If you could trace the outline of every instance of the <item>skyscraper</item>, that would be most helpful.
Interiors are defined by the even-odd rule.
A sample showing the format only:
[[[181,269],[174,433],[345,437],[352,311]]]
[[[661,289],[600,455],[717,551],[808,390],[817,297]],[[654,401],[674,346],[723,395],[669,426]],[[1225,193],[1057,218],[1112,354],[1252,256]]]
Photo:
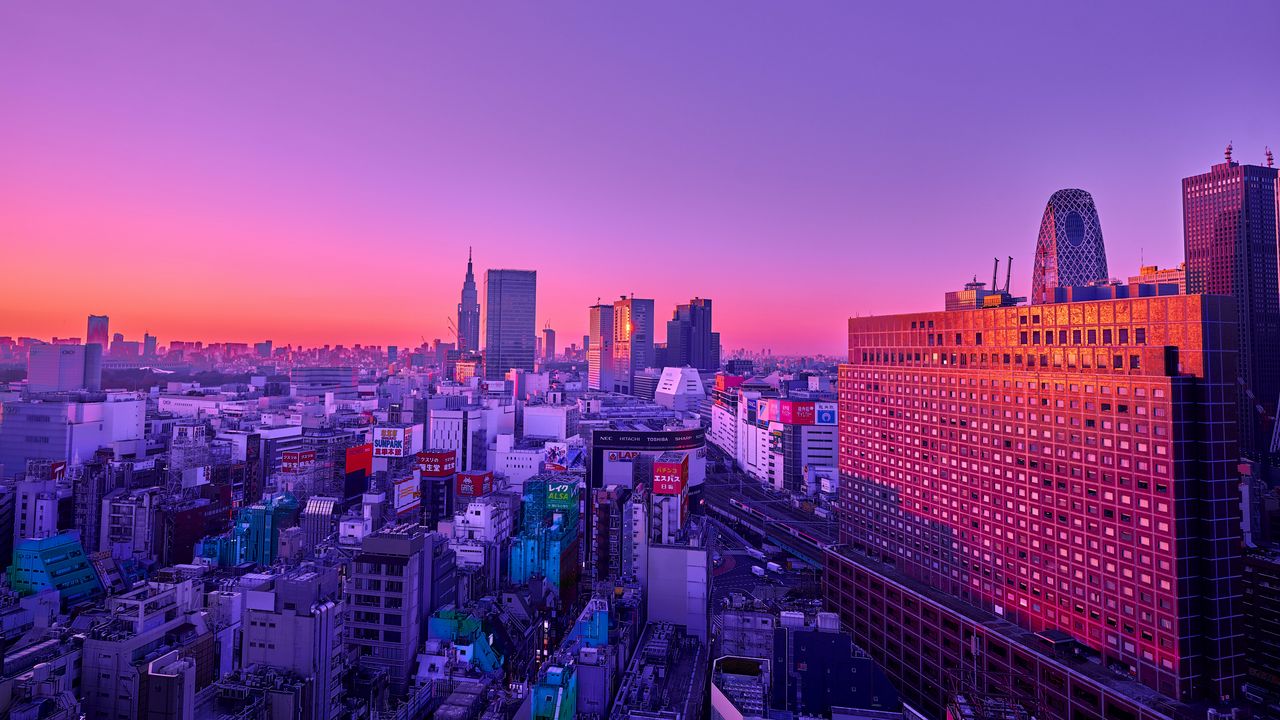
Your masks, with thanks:
[[[1088,192],[1078,189],[1064,189],[1053,193],[1046,206],[1038,234],[1032,281],[1032,304],[1051,302],[1053,288],[1083,286],[1109,279],[1105,249],[1097,211],[1092,197]]]
[[[918,677],[922,657],[944,656],[941,667],[979,661],[993,677],[1005,666],[1035,668],[1041,651],[1020,639],[1038,631],[1099,656],[1102,666],[1121,667],[1135,681],[1182,702],[1233,697],[1243,668],[1238,645],[1240,523],[1235,426],[1228,420],[1235,407],[1233,309],[1228,298],[1194,295],[1126,297],[1128,286],[1089,288],[1095,301],[850,319],[848,362],[839,369],[840,547],[828,555],[828,597],[881,664],[898,669],[900,685],[909,694],[931,685],[920,699],[927,707],[946,691],[945,673]],[[864,613],[868,584],[885,608]],[[941,632],[919,627],[927,603],[931,626],[942,612]],[[1117,703],[1146,691],[1120,692]],[[1041,681],[1036,692],[1060,692]]]
[[[599,304],[589,307],[589,333],[584,342],[587,350],[588,368],[588,388],[593,390],[608,391],[613,390],[613,327],[614,309],[612,305]]]
[[[469,248],[467,268],[461,295],[461,300],[457,309],[457,335],[458,351],[465,353],[479,351],[480,329],[480,309],[476,284],[474,277],[471,253]]]
[[[109,316],[88,315],[88,319],[86,341],[87,344],[98,344],[102,349],[105,354],[109,344]]]
[[[1212,166],[1209,172],[1182,180],[1187,292],[1229,295],[1236,299],[1239,333],[1240,437],[1242,451],[1255,459],[1268,450],[1280,392],[1280,289],[1277,278],[1277,244],[1280,240],[1277,228],[1277,168],[1233,163],[1229,146],[1225,162]]]
[[[613,303],[613,351],[614,391],[630,395],[634,389],[634,379],[637,373],[654,364],[654,301],[650,299],[640,299],[625,296]]]
[[[489,269],[486,276],[486,319],[485,378],[491,380],[504,379],[509,369],[523,369],[532,373],[534,369],[536,338],[536,271],[501,269]]]
[[[678,367],[687,366],[703,370],[714,370],[719,368],[719,338],[717,333],[712,332],[712,303],[710,299],[694,298],[688,304],[676,306],[672,319],[667,324],[667,365]]]
[[[549,362],[554,360],[556,356],[556,335],[555,330],[550,327],[543,327],[543,359]]]

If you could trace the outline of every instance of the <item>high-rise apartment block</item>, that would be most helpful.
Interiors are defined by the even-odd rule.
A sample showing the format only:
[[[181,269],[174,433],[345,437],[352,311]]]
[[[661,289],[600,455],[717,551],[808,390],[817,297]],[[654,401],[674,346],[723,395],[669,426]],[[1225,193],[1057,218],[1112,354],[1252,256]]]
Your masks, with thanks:
[[[840,545],[828,555],[828,595],[864,647],[926,708],[938,707],[947,669],[976,663],[993,677],[1002,672],[1034,673],[1049,656],[1034,651],[1036,642],[1070,645],[1167,697],[1185,701],[1233,698],[1244,666],[1238,641],[1240,524],[1235,426],[1235,310],[1229,298],[1193,295],[1127,297],[1128,286],[1073,289],[1115,299],[850,319],[848,363],[839,368]],[[1090,673],[1052,669],[1053,683],[1041,678],[1029,693],[1093,713],[1074,717],[1117,716],[1138,710],[1127,705],[1147,691],[1107,693],[1108,681],[1092,681]],[[921,658],[942,654],[942,668]]]
[[[505,380],[510,369],[520,369],[533,373],[536,348],[536,271],[500,269],[490,269],[486,277],[486,319],[485,378],[489,380]]]
[[[1186,288],[1188,293],[1208,293],[1235,297],[1239,347],[1238,360],[1240,443],[1245,454],[1257,458],[1269,450],[1280,392],[1280,287],[1277,276],[1277,245],[1280,241],[1277,218],[1277,168],[1233,163],[1229,147],[1225,162],[1212,166],[1210,172],[1186,178],[1182,181],[1186,264]]]

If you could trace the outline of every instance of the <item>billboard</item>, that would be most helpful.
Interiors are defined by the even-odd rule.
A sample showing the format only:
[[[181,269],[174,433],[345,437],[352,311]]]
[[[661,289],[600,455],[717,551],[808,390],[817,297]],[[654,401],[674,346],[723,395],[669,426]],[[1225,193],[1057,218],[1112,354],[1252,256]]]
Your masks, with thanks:
[[[568,444],[563,442],[547,442],[544,446],[544,463],[546,471],[560,472],[567,471]]]
[[[398,517],[418,512],[420,505],[420,485],[418,480],[412,475],[393,482],[392,488],[393,506]]]
[[[480,497],[493,492],[493,474],[490,470],[483,472],[463,472],[457,474],[456,483],[456,496],[463,498]]]
[[[780,401],[779,406],[779,417],[775,418],[785,424],[806,425],[811,425],[815,423],[815,403],[808,401]]]
[[[428,450],[417,453],[417,463],[422,475],[426,477],[446,477],[452,475],[456,472],[457,454],[454,450]]]
[[[775,398],[762,398],[758,401],[757,408],[757,421],[759,425],[764,425],[770,422],[781,420],[781,414],[780,401]]]
[[[556,510],[565,510],[576,509],[578,504],[577,482],[569,480],[549,480],[546,485],[547,501],[547,507]]]
[[[592,430],[589,487],[603,487],[614,483],[630,488],[638,478],[648,482],[650,466],[642,462],[642,458],[656,459],[665,452],[675,452],[689,457],[687,484],[696,487],[704,481],[706,464],[706,441],[704,428],[679,428],[659,430],[628,430],[602,429]],[[634,474],[637,467],[643,467],[645,473],[639,478]]]
[[[316,453],[313,449],[303,451],[283,451],[281,457],[281,468],[282,472],[292,474],[302,472],[309,469],[314,465],[316,458]]]
[[[368,478],[372,473],[373,451],[372,444],[367,443],[346,448],[344,466],[345,476],[343,486],[343,496],[347,498],[354,497],[368,490]]]
[[[372,473],[372,460],[374,456],[372,444],[367,443],[365,444],[353,446],[346,449],[345,460],[345,473],[350,474],[362,471],[367,475]]]
[[[374,428],[373,452],[375,457],[405,457],[409,451],[412,440],[412,427],[386,427],[380,426]]]
[[[741,387],[745,381],[745,377],[730,375],[723,373],[716,374],[715,387],[717,391],[723,392],[732,388]]]
[[[653,485],[652,492],[656,495],[679,495],[684,491],[688,480],[688,456],[684,455],[677,459],[664,455],[655,460],[653,467]]]
[[[639,450],[651,452],[655,451],[692,449],[705,447],[705,431],[701,428],[683,428],[676,430],[592,430],[592,446],[597,449]]]
[[[815,425],[833,426],[837,424],[837,404],[833,402],[819,402],[815,404]]]

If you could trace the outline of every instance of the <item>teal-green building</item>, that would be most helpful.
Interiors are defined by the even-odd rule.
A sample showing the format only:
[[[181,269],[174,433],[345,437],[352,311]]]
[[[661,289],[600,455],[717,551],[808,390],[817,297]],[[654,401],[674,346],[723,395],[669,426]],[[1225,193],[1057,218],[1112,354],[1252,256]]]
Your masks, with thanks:
[[[71,531],[45,538],[20,540],[15,547],[13,561],[9,569],[9,579],[12,589],[24,596],[50,589],[57,590],[64,605],[100,599],[104,594],[103,584],[81,545],[78,532]]]
[[[270,565],[277,557],[280,530],[292,524],[299,508],[298,500],[288,491],[262,499],[261,502],[241,509],[237,517],[235,532],[244,561],[253,562],[262,565]]]

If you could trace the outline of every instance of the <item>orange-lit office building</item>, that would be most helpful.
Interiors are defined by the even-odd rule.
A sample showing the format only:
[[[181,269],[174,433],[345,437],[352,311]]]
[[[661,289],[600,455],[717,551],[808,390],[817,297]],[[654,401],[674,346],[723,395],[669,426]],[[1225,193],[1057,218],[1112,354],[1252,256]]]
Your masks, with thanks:
[[[894,678],[911,704],[938,715],[950,694],[973,690],[1018,696],[1042,718],[1174,718],[1184,704],[1234,697],[1243,665],[1238,644],[1240,520],[1236,402],[1236,310],[1230,297],[1172,294],[1173,286],[1105,285],[1054,289],[1047,304],[850,319],[848,361],[839,371],[840,544],[828,553],[827,598],[857,639]]]

